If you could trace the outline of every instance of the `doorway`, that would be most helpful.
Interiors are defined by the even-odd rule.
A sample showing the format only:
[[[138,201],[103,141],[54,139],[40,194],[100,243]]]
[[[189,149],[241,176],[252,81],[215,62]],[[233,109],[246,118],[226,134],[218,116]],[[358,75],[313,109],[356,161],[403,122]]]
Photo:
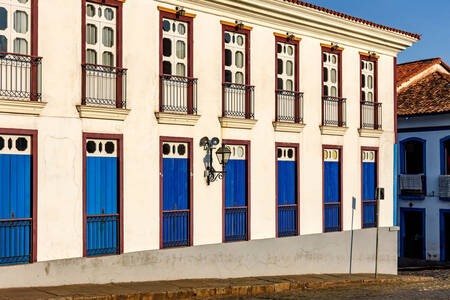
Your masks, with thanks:
[[[440,212],[440,240],[441,248],[440,246],[441,257],[441,261],[450,261],[450,210],[446,209],[441,209]]]
[[[403,257],[417,259],[425,259],[425,209],[405,208],[401,208],[401,256]]]

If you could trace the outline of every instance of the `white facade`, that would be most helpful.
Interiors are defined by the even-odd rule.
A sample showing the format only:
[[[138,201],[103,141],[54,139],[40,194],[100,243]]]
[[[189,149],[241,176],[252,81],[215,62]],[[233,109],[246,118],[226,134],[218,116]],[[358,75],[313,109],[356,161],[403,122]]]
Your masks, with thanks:
[[[386,199],[380,205],[380,227],[391,227],[394,221],[393,180],[394,148],[394,57],[418,39],[405,34],[377,28],[283,1],[225,1],[130,0],[123,4],[123,67],[127,69],[127,108],[130,112],[123,121],[110,118],[122,118],[123,110],[110,110],[109,119],[81,117],[77,109],[82,97],[81,0],[39,0],[39,39],[38,54],[43,57],[42,70],[42,102],[46,103],[40,114],[32,116],[21,113],[0,115],[0,128],[34,129],[38,131],[37,249],[37,262],[83,257],[83,133],[123,134],[123,253],[160,249],[160,137],[193,138],[193,245],[222,244],[222,182],[215,182],[208,186],[204,177],[204,150],[198,143],[203,136],[251,141],[250,240],[267,239],[276,237],[275,184],[275,143],[299,143],[299,221],[300,235],[323,233],[322,172],[322,145],[342,146],[343,171],[342,226],[344,231],[361,228],[361,147],[377,147],[379,151],[379,186],[384,187]],[[195,14],[193,21],[193,77],[198,78],[198,120],[194,126],[159,124],[155,114],[159,109],[159,50],[160,6],[172,10],[181,5],[188,14]],[[222,127],[218,119],[222,114],[222,21],[234,23],[236,19],[252,27],[250,42],[251,85],[255,86],[255,125],[249,129]],[[275,113],[275,33],[291,32],[299,39],[299,86],[304,95],[304,128],[298,132],[275,131],[273,124]],[[342,97],[347,99],[347,128],[337,132],[321,132],[321,44],[337,43],[342,49]],[[378,54],[378,98],[382,105],[382,130],[373,135],[360,133],[360,52],[370,52]],[[352,225],[352,197],[356,197],[357,203]],[[0,103],[0,111],[10,104],[6,100]]]

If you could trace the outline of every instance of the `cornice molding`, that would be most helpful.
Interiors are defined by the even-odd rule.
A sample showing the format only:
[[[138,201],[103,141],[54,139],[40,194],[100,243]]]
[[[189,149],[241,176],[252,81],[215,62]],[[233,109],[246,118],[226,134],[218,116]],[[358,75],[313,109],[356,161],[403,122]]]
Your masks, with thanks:
[[[177,10],[163,7],[161,6],[159,6],[157,7],[159,11],[167,12],[170,13],[177,14]],[[195,18],[196,16],[196,14],[189,13],[185,12],[184,16],[187,17],[191,18]]]

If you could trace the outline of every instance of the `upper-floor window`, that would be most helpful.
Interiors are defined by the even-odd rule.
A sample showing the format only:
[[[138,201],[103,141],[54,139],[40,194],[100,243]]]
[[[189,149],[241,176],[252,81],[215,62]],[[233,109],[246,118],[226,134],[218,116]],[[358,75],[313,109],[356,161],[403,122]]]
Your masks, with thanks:
[[[178,20],[164,17],[162,20],[162,73],[166,75],[188,76],[189,61],[188,58],[190,53],[188,46],[190,42],[188,36],[189,25],[188,22]]]
[[[28,55],[31,53],[31,10],[32,0],[0,0],[0,52],[4,52]]]
[[[360,92],[361,110],[360,114],[361,120],[361,128],[378,130],[382,128],[382,104],[378,102],[377,87],[377,70],[378,56],[368,53],[360,52]]]
[[[327,50],[322,52],[323,58],[323,96],[339,97],[341,93],[340,88],[340,75],[339,71],[340,65],[340,54],[335,52]]]
[[[424,146],[423,142],[416,140],[406,141],[403,145],[404,149],[404,174],[424,174],[424,163],[423,158]]]
[[[246,36],[243,34],[231,31],[225,30],[224,37],[225,48],[224,53],[225,82],[241,84],[245,84],[247,71],[246,64]]]
[[[277,89],[280,90],[294,91],[297,87],[296,80],[296,69],[297,49],[297,45],[292,43],[277,41]]]
[[[375,83],[376,78],[375,75],[375,66],[376,62],[364,59],[362,59],[361,62],[361,101],[376,102]]]

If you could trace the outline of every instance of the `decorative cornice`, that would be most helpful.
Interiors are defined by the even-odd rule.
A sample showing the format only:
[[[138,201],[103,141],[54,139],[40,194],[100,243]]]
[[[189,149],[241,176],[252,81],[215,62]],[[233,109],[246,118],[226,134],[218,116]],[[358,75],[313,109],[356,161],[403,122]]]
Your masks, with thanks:
[[[163,7],[161,6],[159,6],[157,7],[159,11],[167,12],[170,13],[177,14],[177,10]],[[186,17],[195,18],[196,16],[196,14],[189,13],[185,12],[184,15]]]
[[[221,125],[222,128],[231,128],[248,129],[252,129],[256,123],[257,121],[258,120],[250,119],[241,119],[235,118],[219,117],[219,121]]]
[[[337,45],[327,44],[321,43],[320,46],[323,47],[324,47],[337,50],[339,51],[343,51],[344,49],[343,47],[335,46]]]
[[[378,55],[373,55],[370,53],[363,52],[359,52],[359,55],[364,56],[370,57],[374,57],[374,58],[378,59],[381,57]]]
[[[274,36],[288,39],[290,37],[286,34],[283,34],[275,32],[274,33],[273,32]],[[294,40],[297,41],[301,41],[302,39],[298,37],[294,37]]]
[[[341,136],[345,135],[346,132],[348,128],[348,127],[327,126],[320,126],[321,134],[324,135],[334,135]]]
[[[115,108],[96,106],[80,105],[76,105],[77,109],[81,118],[102,119],[111,120],[115,120],[124,121],[128,115],[130,111],[129,109]]]
[[[300,133],[302,132],[304,127],[305,127],[305,124],[294,123],[284,122],[272,122],[273,124],[274,130],[280,132],[285,132]]]
[[[22,115],[26,115],[39,116],[46,105],[46,102],[28,101],[12,100],[4,99],[0,99],[0,113],[17,114]]]
[[[223,25],[231,26],[234,27],[238,25],[235,23],[221,20],[220,23]],[[253,28],[253,27],[245,25],[244,24],[243,29],[251,31]]]
[[[171,113],[155,112],[155,117],[157,118],[158,124],[182,125],[189,126],[195,126],[201,116],[199,115],[195,115],[179,114]]]
[[[383,130],[378,130],[370,129],[360,128],[358,130],[360,137],[367,137],[374,138],[378,138],[383,134]]]

